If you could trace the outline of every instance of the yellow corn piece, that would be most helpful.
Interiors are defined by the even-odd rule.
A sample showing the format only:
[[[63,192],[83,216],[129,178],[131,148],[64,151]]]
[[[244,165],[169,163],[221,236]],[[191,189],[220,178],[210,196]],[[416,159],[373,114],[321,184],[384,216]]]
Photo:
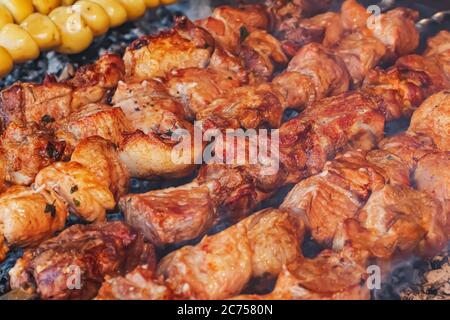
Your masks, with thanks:
[[[80,14],[94,34],[94,36],[98,36],[104,34],[109,30],[110,26],[110,20],[108,15],[104,9],[98,4],[94,2],[86,0],[79,0],[71,7]]]
[[[91,0],[91,1],[96,3],[103,7],[108,15],[110,20],[111,27],[116,27],[121,25],[127,21],[127,12],[125,9],[118,0]]]
[[[70,7],[58,7],[50,13],[49,17],[56,25],[60,31],[61,37],[61,44],[57,49],[58,52],[68,54],[72,54],[79,53],[89,47],[93,40],[93,34],[91,30],[80,14]]]
[[[20,23],[27,17],[34,12],[34,8],[32,2],[32,0],[0,0],[0,4],[4,5],[12,15],[16,23]]]
[[[29,33],[16,24],[6,24],[0,31],[0,46],[4,47],[9,53],[13,59],[15,63],[22,63],[27,61],[36,59],[40,55],[39,47]]]
[[[36,11],[42,14],[47,15],[54,9],[62,5],[62,0],[32,0],[32,3]]]
[[[11,14],[7,9],[7,8],[0,4],[0,28],[1,30],[3,26],[9,23],[13,23],[14,22],[13,18]]]
[[[57,27],[53,21],[46,15],[38,13],[34,13],[29,16],[21,23],[21,27],[29,33],[36,42],[41,50],[48,50],[53,49],[57,47],[61,44],[61,38],[60,33]]]
[[[13,67],[13,59],[6,49],[2,47],[0,47],[0,79],[9,73],[10,73]]]

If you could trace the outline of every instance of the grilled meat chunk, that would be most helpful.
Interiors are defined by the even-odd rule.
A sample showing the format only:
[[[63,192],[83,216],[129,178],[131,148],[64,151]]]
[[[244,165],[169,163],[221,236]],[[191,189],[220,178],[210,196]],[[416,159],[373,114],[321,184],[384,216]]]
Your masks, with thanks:
[[[350,77],[346,67],[342,59],[326,48],[319,44],[312,43],[301,48],[290,62],[285,72],[274,78],[273,83],[279,86],[280,90],[287,99],[288,105],[290,108],[302,109],[311,102],[330,95],[336,95],[348,91],[350,83]]]
[[[390,137],[383,139],[379,144],[379,148],[397,156],[407,165],[412,173],[416,169],[417,163],[420,159],[427,155],[427,154],[436,152],[436,148],[431,138],[423,135],[415,135],[415,134],[406,132]]]
[[[173,71],[168,78],[167,84],[170,95],[177,98],[182,101],[184,105],[188,106],[189,114],[194,117],[215,100],[227,94],[232,90],[240,86],[241,82],[236,74],[232,72],[210,68],[203,69],[199,68],[187,68]]]
[[[278,40],[264,30],[257,30],[248,35],[243,42],[241,47],[240,56],[244,62],[246,69],[250,70],[253,77],[252,81],[255,83],[265,82],[270,80],[277,66],[283,66],[287,64],[288,60]]]
[[[162,260],[158,267],[158,273],[164,276],[166,283],[176,296],[198,299],[222,299],[230,297],[240,292],[252,276],[259,276],[266,274],[277,275],[284,264],[292,262],[300,256],[299,248],[303,237],[303,226],[285,212],[274,209],[264,210],[221,232],[211,237],[205,237],[197,246],[186,246],[171,253]]]
[[[152,133],[146,134],[139,130],[132,133],[125,134],[122,141],[119,146],[119,155],[121,160],[125,165],[133,177],[146,178],[162,177],[169,178],[175,178],[184,177],[190,175],[197,166],[196,160],[202,151],[201,146],[196,148],[193,139],[193,126],[187,122],[183,122],[184,128],[177,125],[180,123],[168,123],[172,126],[161,128],[164,129],[163,133]]]
[[[89,299],[95,297],[106,276],[113,276],[133,270],[137,264],[146,263],[153,265],[155,258],[153,248],[149,244],[144,244],[140,235],[121,222],[113,222],[95,225],[77,225],[70,227],[57,236],[43,243],[36,248],[26,250],[23,257],[17,261],[10,273],[12,288],[21,288],[37,295],[43,299]]]
[[[444,151],[450,151],[450,91],[443,91],[430,97],[417,109],[412,117],[409,131],[411,132],[424,134],[432,138],[438,148]]]
[[[21,185],[29,185],[33,182],[36,175],[41,169],[55,162],[64,158],[66,143],[56,139],[51,131],[40,127],[34,123],[23,125],[15,123],[11,123],[3,133],[0,142],[0,152],[4,155],[1,159],[5,174],[5,180],[11,183]]]
[[[33,189],[29,187],[21,186],[12,186],[0,195],[0,241],[2,249],[0,249],[0,261],[4,260],[7,247],[34,245],[50,237],[56,232],[64,228],[65,222],[68,215],[68,211],[64,203],[56,196],[54,192],[40,189]]]
[[[78,69],[73,78],[67,80],[65,83],[74,88],[72,95],[71,108],[75,111],[86,105],[93,103],[106,103],[111,93],[111,91],[115,89],[119,81],[124,79],[125,73],[125,67],[124,63],[120,57],[112,54],[106,54],[99,58],[96,63],[84,66]]]
[[[120,82],[112,101],[115,107],[121,108],[126,117],[129,121],[133,130],[139,130],[147,134],[151,133],[166,134],[170,130],[175,131],[177,122],[179,127],[184,124],[187,114],[183,106],[176,100],[170,96],[166,88],[161,82],[154,80],[145,80],[140,83],[129,84]]]
[[[324,250],[315,259],[300,258],[289,264],[284,267],[277,281],[273,292],[266,295],[241,295],[233,298],[235,299],[262,300],[271,300],[269,299],[281,300],[358,300],[370,298],[370,292],[367,287],[365,281],[366,277],[367,255],[363,252],[347,247],[338,253],[330,250]]]
[[[447,217],[447,231],[450,226],[450,152],[435,152],[426,155],[419,160],[413,177],[415,185],[418,190],[427,192],[429,194],[434,198],[440,201],[444,212]]]
[[[120,57],[108,54],[101,57],[98,61],[93,64],[82,67],[78,70],[72,78],[61,82],[57,82],[52,78],[48,77],[43,84],[23,83],[17,83],[1,92],[0,99],[1,128],[3,131],[10,122],[16,122],[23,123],[34,122],[44,124],[67,117],[71,113],[77,111],[86,104],[106,102],[111,91],[124,76],[124,65]]]
[[[109,188],[109,181],[102,180],[93,172],[79,163],[71,161],[69,162],[57,162],[41,170],[36,177],[35,183],[35,187],[53,191],[64,200],[69,207],[70,211],[88,221],[105,221],[106,217],[106,210],[114,209],[115,205],[114,196]]]
[[[204,28],[214,37],[215,41],[219,46],[233,54],[238,54],[240,50],[240,44],[250,32],[257,30],[267,30],[269,26],[269,18],[263,7],[258,5],[242,5],[236,8],[228,6],[221,6],[214,9],[211,17],[209,17],[198,21],[195,23]]]
[[[358,214],[356,219],[349,219],[345,221],[343,229],[335,238],[335,249],[350,241],[354,248],[366,250],[372,255],[384,259],[389,259],[395,254],[405,254],[414,251],[426,256],[434,254],[443,249],[447,243],[447,234],[445,230],[447,223],[447,218],[438,202],[427,194],[413,189],[407,186],[395,186],[388,184],[383,188],[373,193],[366,204]]]
[[[59,140],[67,142],[68,148],[68,153],[70,153],[80,140],[92,136],[99,136],[117,145],[122,139],[122,135],[123,133],[131,130],[131,126],[123,111],[119,108],[115,108],[102,104],[91,104],[84,107],[79,111],[62,120],[55,123],[56,133],[55,133]]]
[[[281,208],[288,209],[298,215],[299,219],[303,220],[315,240],[328,246],[332,244],[334,236],[346,219],[353,218],[361,207],[365,204],[371,193],[384,187],[385,184],[390,182],[394,184],[409,185],[409,168],[397,157],[385,151],[376,150],[367,153],[360,151],[350,151],[337,156],[336,159],[326,164],[322,173],[309,178],[298,183],[285,198]]]
[[[2,131],[6,129],[7,125],[12,122],[19,124],[25,124],[31,122],[42,123],[44,124],[48,122],[67,117],[73,111],[71,104],[73,90],[69,85],[62,83],[48,82],[43,84],[21,83],[17,83],[1,91],[0,96],[0,107],[2,119]]]
[[[132,195],[128,195],[122,198],[119,204],[122,211],[128,224],[142,231],[146,239],[159,246],[167,244],[176,243],[189,239],[193,239],[204,234],[210,228],[212,224],[217,218],[217,214],[210,195],[210,192],[207,186],[194,182],[180,187],[151,191],[144,194]]]
[[[229,228],[225,231],[219,233],[213,236],[204,238],[197,246],[185,246],[173,252],[164,258],[160,263],[158,267],[158,274],[163,275],[169,288],[171,288],[175,295],[193,299],[223,299],[238,294],[250,279],[252,274],[251,247],[246,233],[247,231],[245,226],[239,224]]]
[[[124,276],[113,277],[104,282],[101,287],[98,294],[95,299],[98,300],[168,300],[174,298],[173,294],[161,278],[157,278],[152,267],[148,265],[142,265]]]
[[[75,149],[70,160],[82,165],[95,175],[98,179],[106,184],[117,202],[119,198],[127,193],[130,175],[127,169],[120,159],[116,147],[110,142],[98,136],[94,136],[81,140]]]
[[[396,8],[381,15],[372,22],[371,30],[374,36],[386,45],[389,54],[395,58],[414,52],[418,46],[419,42],[419,34],[415,26],[415,22],[418,20],[419,14],[417,11],[407,8]]]
[[[310,106],[297,118],[292,119],[281,126],[280,131],[280,159],[283,166],[289,171],[285,183],[296,183],[308,176],[320,173],[326,161],[337,153],[340,149],[349,145],[364,150],[369,150],[374,148],[384,135],[384,123],[385,123],[383,106],[371,97],[358,92],[354,92],[320,100]]]
[[[434,61],[438,64],[440,69],[445,75],[450,82],[450,48],[448,44],[450,40],[450,32],[446,30],[443,30],[433,37],[428,39],[427,46],[424,56]]]
[[[287,68],[287,71],[296,72],[310,77],[312,82],[314,83],[318,98],[324,97],[330,95],[336,95],[348,91],[349,87],[349,76],[344,62],[331,51],[319,44],[312,43],[300,49],[290,62]]]
[[[186,120],[188,111],[184,110],[182,105],[169,95],[165,87],[161,82],[154,80],[146,80],[140,83],[130,84],[120,83],[113,99],[116,108],[120,108],[128,120],[133,131],[123,135],[119,147],[120,159],[126,166],[132,176],[137,177],[148,178],[157,176],[175,178],[190,174],[196,167],[194,159],[198,156],[195,152],[201,152],[201,147],[195,148],[192,142],[193,128],[192,124]]]
[[[354,87],[358,87],[365,78],[368,73],[382,61],[386,54],[387,50],[386,46],[379,40],[377,38],[368,36],[360,32],[355,32],[347,35],[342,38],[335,47],[336,53],[344,62],[350,74]]]
[[[127,82],[139,82],[157,77],[164,77],[172,70],[194,67],[202,68],[206,67],[214,50],[214,40],[208,32],[203,29],[192,24],[186,17],[177,19],[175,28],[161,33],[155,36],[146,36],[134,41],[127,49],[124,56],[124,60],[126,71],[126,78]]]
[[[283,113],[286,106],[283,95],[279,92],[278,87],[266,83],[254,86],[244,86],[231,90],[224,96],[215,100],[208,106],[202,110],[197,115],[197,120],[204,120],[204,129],[220,128],[236,128],[254,129],[262,127],[274,128],[278,128],[281,124]]]

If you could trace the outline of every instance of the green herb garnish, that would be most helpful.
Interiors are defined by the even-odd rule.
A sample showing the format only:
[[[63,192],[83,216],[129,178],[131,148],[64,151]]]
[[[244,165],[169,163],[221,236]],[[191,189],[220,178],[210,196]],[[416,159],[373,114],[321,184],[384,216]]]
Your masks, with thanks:
[[[45,207],[45,208],[44,212],[46,213],[50,213],[51,217],[53,217],[54,218],[56,214],[56,207],[52,204],[47,203]]]
[[[41,122],[46,123],[50,123],[55,121],[55,119],[49,115],[45,115],[41,118]]]
[[[249,32],[245,26],[242,26],[240,29],[240,39],[242,43],[249,35]]]

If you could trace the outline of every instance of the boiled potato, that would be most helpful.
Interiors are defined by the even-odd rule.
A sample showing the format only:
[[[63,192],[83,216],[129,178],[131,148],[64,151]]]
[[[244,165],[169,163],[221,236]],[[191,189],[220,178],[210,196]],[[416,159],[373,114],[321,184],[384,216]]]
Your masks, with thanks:
[[[32,0],[32,2],[36,11],[42,14],[47,15],[54,9],[61,5],[62,4],[61,0]]]
[[[5,25],[9,23],[13,23],[14,21],[12,16],[10,12],[4,6],[0,4],[0,29]]]
[[[50,13],[49,18],[55,23],[59,30],[61,35],[61,44],[57,49],[58,52],[69,54],[79,53],[89,47],[93,40],[93,34],[91,30],[80,14],[70,7],[58,7]]]
[[[129,20],[135,20],[141,17],[145,14],[146,8],[146,6],[144,0],[120,0],[118,1],[122,4],[126,11]]]
[[[75,3],[72,7],[76,12],[80,13],[82,17],[92,31],[95,36],[101,35],[107,32],[110,26],[110,20],[105,10],[98,4],[94,2],[86,0],[80,0]]]
[[[35,11],[32,2],[32,0],[0,0],[0,4],[4,5],[12,15],[16,23],[20,23],[28,16]]]
[[[29,16],[22,22],[20,26],[30,34],[36,42],[41,50],[49,50],[58,47],[61,43],[61,38],[60,33],[58,29],[51,19],[47,16],[39,13],[34,13]]]
[[[160,0],[145,0],[145,3],[148,8],[152,8],[157,7],[160,5]]]
[[[9,53],[13,59],[17,63],[22,63],[27,61],[36,59],[39,55],[40,51],[38,46],[29,33],[16,24],[6,24],[0,31],[0,46],[4,47]]]
[[[111,27],[116,27],[121,25],[127,21],[127,12],[125,9],[118,0],[91,0],[91,1],[96,3],[103,7],[109,16]]]
[[[6,49],[2,47],[0,47],[0,78],[6,75],[12,70],[13,66],[13,59]]]

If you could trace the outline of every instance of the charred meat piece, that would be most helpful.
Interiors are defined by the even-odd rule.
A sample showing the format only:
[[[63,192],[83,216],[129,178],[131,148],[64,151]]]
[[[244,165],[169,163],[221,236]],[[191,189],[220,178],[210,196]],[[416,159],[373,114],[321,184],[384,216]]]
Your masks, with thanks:
[[[337,46],[334,47],[338,56],[342,58],[347,68],[352,79],[353,85],[354,87],[358,87],[362,82],[370,70],[379,64],[385,56],[387,50],[385,46],[381,41],[374,37],[371,37],[359,32],[355,32],[343,37],[339,42]]]
[[[6,129],[7,125],[12,122],[19,124],[24,124],[31,122],[46,124],[53,121],[67,117],[73,110],[71,105],[73,89],[67,84],[52,82],[48,82],[43,84],[21,83],[17,83],[5,89],[0,92],[0,105],[2,120],[2,131]]]
[[[415,26],[415,22],[418,20],[419,14],[417,11],[407,8],[396,8],[381,15],[374,21],[372,21],[371,30],[374,36],[386,45],[389,54],[394,58],[400,57],[407,54],[414,52],[418,46],[419,42],[419,34]]]
[[[32,293],[36,293],[41,299],[89,299],[95,297],[106,276],[114,276],[131,271],[140,263],[146,263],[154,266],[155,258],[152,246],[144,243],[141,236],[132,230],[122,222],[112,222],[103,224],[91,225],[76,225],[67,229],[57,236],[43,243],[36,248],[27,250],[22,258],[17,261],[15,266],[10,272],[12,288],[21,288]]]
[[[439,32],[436,36],[429,39],[428,40],[427,48],[424,54],[427,58],[431,59],[436,62],[439,66],[441,71],[445,74],[448,80],[450,81],[450,49],[449,45],[450,37],[450,32],[445,30]]]
[[[157,278],[152,267],[148,265],[141,265],[131,272],[128,273],[124,276],[111,277],[104,282],[99,290],[98,295],[94,298],[97,300],[165,300],[174,299],[173,293],[170,290],[164,283],[162,277]]]
[[[194,67],[203,68],[207,66],[210,58],[214,50],[214,40],[208,32],[201,28],[196,26],[185,17],[177,19],[175,28],[169,31],[165,31],[155,36],[146,36],[134,41],[127,49],[124,56],[124,60],[126,71],[126,78],[127,82],[136,82],[157,77],[164,77],[173,70]]]

